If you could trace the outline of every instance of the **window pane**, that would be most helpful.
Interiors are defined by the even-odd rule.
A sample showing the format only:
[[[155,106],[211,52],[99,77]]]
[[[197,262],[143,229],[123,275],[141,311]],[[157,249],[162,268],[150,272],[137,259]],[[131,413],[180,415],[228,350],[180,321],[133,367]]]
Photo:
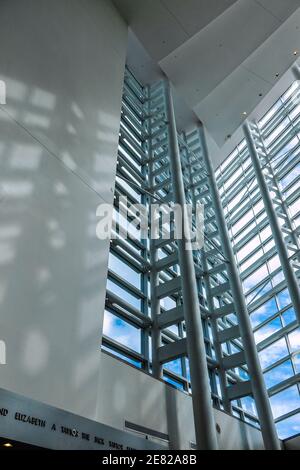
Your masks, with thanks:
[[[257,413],[254,399],[252,397],[248,396],[241,399],[242,407],[244,410],[254,415],[257,415]]]
[[[139,368],[141,368],[142,364],[140,361],[136,360],[126,356],[126,355],[109,347],[105,345],[102,345],[101,348],[102,350],[107,351],[114,355]]]
[[[141,307],[141,299],[137,298],[137,297],[130,293],[124,288],[119,285],[114,281],[110,279],[108,279],[107,284],[107,289],[114,293],[128,303],[139,310]]]
[[[185,389],[184,388],[184,386],[182,382],[177,381],[174,379],[166,375],[163,376],[163,377],[166,382],[171,384],[175,386],[177,388],[181,390]]]
[[[265,303],[251,314],[250,318],[253,326],[254,327],[256,326],[274,314],[278,311],[277,305],[274,296],[272,299]]]
[[[124,320],[120,318],[108,311],[105,311],[104,317],[103,330],[103,334],[128,347],[133,350],[139,352],[141,351],[140,336],[140,329],[139,329],[128,323]]]
[[[260,244],[260,240],[258,235],[254,237],[242,248],[242,249],[237,252],[237,257],[239,262],[241,262],[245,257],[250,255],[255,249],[257,249]]]
[[[300,414],[296,414],[296,415],[289,418],[276,424],[277,429],[278,433],[280,439],[285,439],[289,437],[297,434],[300,433]]]
[[[259,353],[259,357],[263,368],[265,368],[285,356],[288,355],[288,351],[285,339],[283,338],[282,338],[268,347],[263,350]]]
[[[287,306],[291,303],[290,295],[289,294],[288,289],[286,289],[282,291],[277,295],[277,297],[280,309],[281,308],[283,308]]]
[[[264,377],[267,388],[270,388],[283,381],[294,375],[294,370],[293,372],[292,364],[290,360],[288,360],[282,364],[272,369],[268,372],[264,374]]]
[[[285,326],[296,320],[296,318],[295,313],[293,308],[291,308],[282,313],[282,318],[284,326]]]
[[[174,360],[164,364],[164,368],[173,372],[179,375],[182,375],[182,369],[181,360],[179,359],[175,359],[177,360]]]
[[[111,252],[109,256],[109,269],[111,270],[123,278],[128,282],[133,285],[139,289],[141,285],[141,274],[132,268],[125,262]]]
[[[264,263],[264,265],[249,276],[243,281],[244,291],[246,292],[253,288],[254,287],[268,276],[268,272],[267,267]]]
[[[282,328],[282,324],[280,318],[276,318],[262,327],[254,333],[256,343],[258,343],[262,341],[270,336],[274,333]]]
[[[288,335],[290,346],[292,351],[295,352],[300,350],[300,330],[298,327],[298,329],[294,331],[290,334]]]
[[[298,390],[297,386],[293,386],[271,397],[270,400],[272,410],[274,418],[276,418],[290,412],[291,411],[300,407],[300,399]]]

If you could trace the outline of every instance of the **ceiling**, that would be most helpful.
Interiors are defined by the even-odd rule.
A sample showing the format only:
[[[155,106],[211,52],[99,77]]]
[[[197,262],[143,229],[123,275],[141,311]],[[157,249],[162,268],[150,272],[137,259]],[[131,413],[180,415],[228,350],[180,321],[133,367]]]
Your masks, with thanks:
[[[297,58],[293,51],[300,51],[300,0],[112,0],[129,25],[132,32],[129,39],[128,64],[144,83],[150,83],[158,79],[163,73],[169,77],[176,91],[176,104],[178,124],[180,128],[187,128],[196,117],[200,118],[219,147],[223,146],[229,135],[233,135],[245,118],[244,111],[249,116],[259,103],[270,91],[276,83]]]

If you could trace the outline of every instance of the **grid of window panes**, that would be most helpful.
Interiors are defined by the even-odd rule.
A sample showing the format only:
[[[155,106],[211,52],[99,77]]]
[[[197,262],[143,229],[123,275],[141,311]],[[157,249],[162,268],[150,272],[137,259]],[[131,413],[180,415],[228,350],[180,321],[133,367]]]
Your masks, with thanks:
[[[195,269],[207,273],[217,265],[223,258],[221,242],[218,235],[218,229],[215,218],[215,214],[210,194],[206,194],[202,201],[204,208],[205,219],[204,220],[205,229],[204,248],[194,252]],[[186,190],[186,198],[187,202],[194,204],[198,194],[203,190],[201,179],[206,170],[201,155],[201,149],[199,155],[195,154],[189,147],[185,150],[184,141],[198,142],[201,147],[201,141],[196,130],[199,139],[195,141],[195,132],[191,132],[191,137],[187,134],[183,134],[182,138],[179,138],[179,143],[183,153],[182,163]],[[209,356],[221,364],[223,358],[242,351],[243,347],[242,341],[236,338],[219,343],[218,332],[231,327],[237,324],[237,318],[234,312],[225,317],[217,319],[215,325],[206,319],[203,323],[203,331],[208,332],[211,339]],[[228,274],[225,267],[223,271],[219,269],[217,273],[198,278],[199,299],[201,311],[206,313],[209,317],[214,318],[213,310],[223,305],[224,300],[229,303],[233,302],[232,295],[229,286],[223,296],[212,296],[211,289],[228,282]],[[218,368],[218,372],[213,375],[214,386],[217,392],[218,400],[214,395],[214,401],[219,408],[223,409],[221,379],[223,374],[224,387],[229,386],[237,382],[249,380],[247,366],[243,365],[229,370]],[[256,410],[254,399],[249,395],[230,402],[232,414],[255,426],[258,426]],[[193,168],[196,175],[196,185],[192,183],[190,170],[187,162],[190,158],[193,162]],[[207,258],[204,254],[217,250],[212,258]],[[199,166],[195,166],[195,161],[199,161]]]
[[[143,126],[143,91],[137,82],[129,79],[124,82],[122,109],[122,118],[120,123],[117,173],[115,187],[113,217],[114,221],[109,260],[106,301],[103,329],[102,349],[108,351],[140,368],[148,368],[147,341],[145,329],[147,325],[148,310],[147,291],[148,285],[144,267],[147,262],[147,247],[141,238],[139,227],[132,227],[129,223],[133,215],[125,212],[124,201],[120,201],[120,196],[127,197],[128,205],[144,202],[144,196],[139,189],[145,179],[142,162],[143,144],[142,140]],[[129,230],[129,237],[122,236],[122,230]]]
[[[299,393],[300,367],[300,332],[280,264],[271,230],[251,163],[246,141],[242,140],[217,170],[216,174],[220,193],[231,239],[233,245],[254,332],[255,338],[277,428],[281,438],[285,438],[300,432],[300,397]],[[259,130],[281,192],[282,200],[288,213],[296,237],[300,236],[300,107],[299,103],[300,83],[295,81],[258,123]]]
[[[141,369],[151,373],[151,328],[149,328],[151,309],[149,260],[150,262],[150,243],[148,239],[144,240],[138,223],[134,229],[130,223],[132,220],[139,221],[139,214],[133,214],[129,211],[124,216],[124,207],[120,207],[120,197],[126,196],[128,200],[128,205],[141,203],[149,207],[150,200],[148,175],[149,171],[147,159],[148,155],[147,144],[148,121],[147,110],[147,89],[142,87],[127,68],[124,83],[118,152],[117,175],[116,179],[114,212],[113,216],[115,222],[113,231],[115,235],[111,241],[108,272],[106,307],[104,317],[102,349]],[[178,388],[186,391],[190,391],[189,366],[187,358],[183,357],[164,364],[163,379]],[[183,321],[177,325],[170,326],[162,331],[162,345],[163,345],[185,336]],[[175,294],[160,300],[161,310],[174,308],[182,300]],[[169,268],[159,273],[164,280],[177,275],[176,270]],[[159,249],[159,259],[167,255],[166,249]],[[122,230],[129,228],[128,237],[124,237]]]
[[[127,68],[124,83],[118,152],[118,158],[113,217],[115,222],[113,229],[114,236],[111,241],[108,272],[106,303],[103,329],[102,350],[151,374],[151,330],[149,322],[151,308],[149,263],[150,259],[150,240],[143,240],[138,226],[129,230],[130,238],[123,236],[122,232],[133,217],[137,219],[136,214],[124,213],[119,201],[120,196],[127,196],[129,204],[142,203],[148,206],[151,199],[145,188],[149,189],[147,154],[147,134],[148,130],[147,101],[147,87],[142,88]],[[209,321],[203,319],[203,324],[213,403],[218,409],[223,407],[213,337]],[[164,380],[176,387],[187,392],[191,392],[188,357],[183,357],[164,364],[163,375]],[[245,397],[233,403],[233,415],[257,426],[254,403],[252,397]],[[162,345],[176,340],[185,337],[185,323],[181,322],[162,330]],[[161,313],[182,303],[181,295],[175,294],[160,300]],[[207,297],[204,284],[198,280],[199,301],[203,309],[207,309]],[[160,271],[160,276],[164,281],[178,275],[178,266]],[[159,260],[170,254],[167,247],[159,250]],[[231,352],[239,350],[239,345],[230,341]],[[165,196],[159,190],[155,195],[159,197]],[[241,369],[236,374],[246,373]],[[236,377],[230,377],[229,381],[234,381]],[[199,257],[199,268],[201,262]]]

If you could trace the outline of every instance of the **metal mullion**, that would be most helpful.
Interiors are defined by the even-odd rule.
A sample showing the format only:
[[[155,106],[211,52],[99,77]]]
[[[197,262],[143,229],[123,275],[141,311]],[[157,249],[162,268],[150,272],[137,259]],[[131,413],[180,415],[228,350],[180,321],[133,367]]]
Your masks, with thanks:
[[[230,219],[230,222],[227,224],[229,228],[233,227],[247,212],[252,209],[253,210],[255,204],[261,200],[261,194],[258,192],[253,198],[249,197],[249,206],[245,206],[241,208],[239,212],[237,212],[233,217],[231,213]],[[248,224],[253,221],[253,220],[259,216],[259,214],[254,215],[254,211],[253,213],[253,218],[254,219],[249,222],[247,222]],[[264,209],[260,210],[263,211],[263,210]]]
[[[130,207],[127,207],[126,210],[127,222],[137,221],[137,219],[140,224],[141,219],[136,216],[134,212],[131,211]],[[121,209],[121,215],[123,215],[122,212],[123,208],[125,208],[125,205],[120,206],[120,204],[116,205],[115,203],[114,206],[115,208],[119,208],[120,211]],[[131,237],[131,234],[130,235]]]
[[[140,165],[143,157],[144,159],[146,156],[145,152],[143,150],[134,140],[127,132],[124,132],[124,129],[120,129],[121,138],[121,142],[128,150],[129,148],[129,153],[135,152],[136,156],[135,160],[139,162]]]
[[[131,164],[124,159],[124,157],[119,155],[119,158],[117,166],[118,171],[122,172],[122,167],[125,167],[128,171],[130,176],[130,172],[133,179],[137,180],[139,183],[143,184],[145,181],[144,177],[141,173],[140,171],[133,167],[132,166]],[[127,178],[130,179],[130,178],[131,177]]]
[[[125,319],[125,321],[133,326],[138,328],[142,330],[143,329],[149,327],[149,323],[144,321],[139,317],[137,317],[131,313],[127,312],[116,304],[111,304],[108,302],[105,306],[105,310],[106,310],[113,314],[121,319]]]
[[[113,308],[115,303],[120,308],[127,311],[137,318],[147,327],[151,325],[151,320],[149,317],[145,317],[138,309],[134,307],[128,302],[124,300],[117,295],[113,292],[108,289],[107,290],[107,305],[112,307]]]
[[[300,159],[300,153],[299,151],[299,155],[297,155],[294,161],[286,162],[288,164],[283,169],[278,172],[274,171],[276,178],[280,181],[287,176],[288,176],[291,171],[299,165]],[[300,178],[300,175],[299,175],[282,190],[282,192],[286,192],[289,188],[291,186],[295,183],[296,180]]]
[[[130,203],[135,204],[140,204],[140,201],[134,197],[131,193],[128,192],[126,188],[125,188],[117,181],[116,180],[115,187],[115,194],[117,194],[123,196],[125,195],[130,202]],[[116,177],[118,177],[123,180],[122,175],[120,175],[117,173]],[[126,181],[129,186],[130,184],[131,183]],[[136,188],[135,191],[137,192]]]
[[[140,168],[142,165],[142,160],[141,156],[136,154],[129,146],[122,138],[124,139],[124,135],[126,135],[123,133],[119,140],[118,157],[119,155],[122,156],[124,158],[128,158],[127,154],[129,154],[129,156]]]
[[[225,170],[225,172],[222,172],[222,176],[219,178],[222,180],[222,184],[225,184],[227,181],[243,163],[247,160],[248,156],[249,156],[247,152],[246,151],[245,157],[241,157],[243,158],[240,161],[238,160],[235,161],[232,166],[230,164]],[[238,155],[237,153],[237,155],[236,158]]]
[[[251,199],[251,194],[257,190],[257,187],[255,187],[251,189],[249,193],[248,189],[247,187],[244,193],[239,201],[232,209],[228,210],[228,214],[227,215],[231,218],[233,213],[237,210],[237,206],[244,202],[247,198]],[[225,196],[224,201],[222,201],[223,207],[229,206],[229,204],[239,195],[237,194],[236,194],[228,200]],[[255,180],[255,176],[253,176],[250,180],[250,186],[252,185]]]
[[[281,102],[281,106],[280,108],[268,123],[267,125],[266,125],[261,129],[264,139],[267,139],[276,129],[284,120],[288,117],[284,108],[284,106],[283,102]]]
[[[141,109],[137,103],[133,101],[129,93],[127,92],[125,93],[123,93],[123,95],[122,99],[135,115],[142,119],[142,113]]]
[[[294,416],[300,413],[300,407],[297,408],[275,419],[275,422],[276,424],[284,420]]]
[[[137,123],[133,117],[133,115],[128,112],[124,113],[124,108],[122,108],[122,115],[120,128],[129,134],[133,134],[137,141],[142,141],[143,137],[140,123]]]
[[[277,254],[276,246],[274,246],[266,253],[265,253],[248,268],[240,274],[241,279],[244,281],[247,277],[253,273],[258,269],[265,263],[270,260],[273,256]],[[265,245],[261,244],[256,250],[250,253],[249,257],[243,259],[242,263],[238,263],[240,267],[242,265],[241,264],[245,262],[251,257],[260,249]]]
[[[283,337],[294,331],[297,327],[297,321],[295,321],[291,323],[283,327],[282,327],[271,335],[259,343],[257,345],[258,350],[261,351],[270,346],[277,341]],[[290,349],[289,351],[289,357],[291,354]]]
[[[278,152],[272,155],[268,151],[269,155],[269,160],[274,170],[275,174],[279,174],[278,173],[276,173],[281,171],[281,166],[286,164],[287,166],[291,163],[296,164],[298,161],[298,155],[297,155],[289,162],[288,160],[291,155],[299,150],[299,145],[297,145],[291,150],[287,150],[284,154],[280,154],[282,149],[277,151]],[[273,163],[277,161],[275,160],[279,160],[278,163]],[[265,164],[262,168],[263,169],[265,168]]]
[[[144,101],[139,91],[137,92],[133,85],[132,85],[131,81],[127,80],[125,76],[125,78],[123,88],[123,94],[128,94],[132,100],[138,103],[141,107],[141,109],[143,105],[143,101]]]
[[[237,243],[234,243],[234,251],[236,252],[238,251],[248,242],[256,235],[259,235],[261,231],[265,229],[268,225],[269,227],[269,222],[266,215],[266,218],[261,221],[249,232]],[[233,238],[236,238],[241,232],[245,230],[246,227],[245,227],[237,233]],[[272,235],[269,238],[264,241],[264,243],[269,241],[273,238]]]
[[[186,169],[187,174],[190,182],[192,182],[194,176],[192,170],[191,157],[192,153],[189,150],[189,145],[187,141],[187,137],[185,133],[179,140],[180,143],[183,144],[187,162]],[[191,193],[191,200],[195,208],[196,200],[195,191],[195,187],[193,186],[186,190]],[[221,354],[218,354],[220,351],[217,344],[214,344],[217,359],[221,366]],[[213,318],[211,321],[212,325],[211,326],[215,341],[217,340],[216,333],[216,326]],[[198,294],[202,295],[201,289],[202,287],[202,280],[197,279]],[[214,372],[212,375],[213,378],[212,383],[213,381],[212,387],[216,388],[216,377]],[[221,385],[223,398],[226,402],[225,385],[223,389]],[[204,325],[205,325],[204,331],[207,329],[208,320],[205,315]],[[209,352],[212,356],[212,345],[209,340]],[[195,132],[195,136],[197,137],[197,132]],[[204,333],[204,342],[206,337]],[[199,160],[199,164],[201,167],[201,163]],[[200,313],[202,316],[201,308]],[[203,250],[201,250],[201,251],[203,255]],[[196,269],[198,267],[196,263]],[[221,384],[222,382],[222,378],[221,376]]]
[[[142,275],[143,271],[143,270],[146,264],[146,262],[142,257],[138,257],[135,253],[134,257],[129,255],[124,251],[118,249],[118,245],[115,245],[112,243],[110,248],[112,252],[116,254],[120,257],[123,258],[126,263],[137,270],[139,270]],[[138,259],[139,261],[136,260]]]
[[[130,135],[131,132],[135,137],[137,140],[141,141],[142,139],[141,130],[139,134],[139,132],[136,127],[136,126],[133,125],[127,114],[124,115],[124,112],[122,117],[121,124],[123,130],[124,130]]]
[[[280,172],[285,170],[285,168],[291,167],[295,165],[299,162],[300,148],[300,139],[298,139],[297,144],[291,149],[282,154],[282,149],[283,151],[284,146],[280,148],[274,156],[270,154],[271,164],[275,161],[278,161],[273,164],[274,171],[276,175],[280,174]],[[293,140],[291,138],[290,142]],[[289,158],[292,157],[292,159]]]
[[[278,311],[271,316],[267,318],[256,326],[254,327],[253,328],[253,332],[255,333],[265,326],[269,323],[276,319],[276,318],[280,317],[281,313],[282,312]],[[251,319],[251,314],[254,312],[250,312],[250,317]],[[282,327],[277,331],[281,331]]]
[[[124,148],[136,162],[139,165],[141,165],[143,158],[147,158],[146,157],[142,151],[137,151],[130,147],[129,143],[125,141],[125,137],[126,139],[127,137],[124,133],[120,136],[119,145],[124,147]]]
[[[143,329],[141,333],[141,351],[145,358],[144,368],[148,373],[150,370],[150,356],[149,352],[150,342],[150,338],[149,329]],[[149,312],[148,308],[149,288],[148,289],[149,270],[148,270],[142,273],[142,281],[141,288],[145,297],[142,301],[142,310],[144,315],[148,317]],[[146,240],[142,240],[144,247],[142,251],[142,255],[144,259],[145,263],[149,264],[149,269],[152,268],[148,262],[148,239]],[[142,202],[148,209],[152,201],[147,193],[143,193],[141,197]],[[144,164],[141,169],[143,175],[145,180],[147,180],[148,166]],[[143,131],[145,131],[147,125],[146,122],[143,122]],[[144,141],[142,145],[145,151],[146,144]]]
[[[270,171],[274,181],[281,203],[280,205],[282,210],[286,216],[285,223],[285,224],[290,231],[290,235],[289,235],[292,241],[296,248],[299,248],[300,244],[298,239],[294,232],[294,229],[292,221],[289,215],[288,207],[285,201],[285,199],[281,191],[280,186],[277,179],[276,174],[270,162],[269,161],[268,155],[268,151],[261,136],[259,128],[258,127],[258,132],[264,148],[266,155],[266,163],[269,167],[269,171]],[[276,247],[278,248],[278,244],[274,239]],[[300,298],[300,291],[299,293],[299,300]],[[280,252],[279,255],[280,257]]]
[[[240,181],[235,187],[230,189],[230,191],[226,190],[224,190],[224,200],[226,197],[226,204],[228,200],[230,202],[234,197],[238,195],[240,191],[244,189],[244,185],[246,181],[246,184],[249,180],[253,179],[253,171],[252,169],[252,174],[249,173],[245,178],[245,181]],[[254,187],[253,190],[255,189]]]
[[[136,78],[128,67],[126,63],[125,66],[125,71],[124,78],[124,82],[130,82],[132,86],[137,92],[141,97],[141,101],[144,102],[145,98],[144,86],[140,83],[140,81]]]
[[[129,89],[131,93],[142,106],[144,100],[143,97],[142,93],[138,90],[136,88],[133,84],[133,81],[129,79],[125,76],[124,85],[124,89]]]
[[[287,354],[265,368],[263,369],[263,373],[265,374],[276,368],[281,365],[285,362],[291,359],[291,355],[289,354]],[[262,350],[258,352],[261,352],[265,350],[263,348]]]
[[[141,250],[143,249],[143,245],[140,241],[135,238],[134,238],[132,234],[128,233],[129,239],[137,248]],[[119,237],[119,232],[120,232],[124,231],[123,227],[120,225],[118,221],[115,222],[116,228],[117,229],[116,232]]]
[[[289,151],[289,155],[284,158],[274,169],[274,172],[276,176],[280,179],[289,174],[289,173],[293,168],[294,167],[298,165],[300,161],[300,139],[299,141],[299,145],[295,146],[292,151]],[[292,160],[288,160],[288,158],[292,153],[295,153]]]
[[[291,129],[287,128],[279,135],[276,138],[272,143],[267,146],[268,150],[270,154],[278,153],[278,151],[279,151],[295,137],[297,137],[298,132],[299,134],[299,128],[298,130],[294,129],[291,125]]]
[[[124,102],[122,106],[121,117],[126,123],[130,121],[131,122],[132,120],[135,124],[135,127],[139,128],[140,126],[141,128],[142,120],[142,119],[135,114],[131,108],[130,109],[126,102]],[[140,135],[140,139],[142,136],[142,132]]]
[[[140,82],[133,74],[127,65],[126,63],[125,66],[125,75],[124,80],[127,79],[132,80],[134,83],[136,87],[139,91],[144,92],[144,88],[142,84]]]
[[[188,391],[188,385],[189,381],[183,376],[179,375],[176,373],[172,371],[165,368],[163,368],[163,374],[176,381],[182,383],[184,391]],[[167,383],[172,386],[172,384]]]
[[[142,291],[131,284],[125,279],[110,269],[108,271],[108,276],[118,282],[121,286],[125,287],[125,289],[129,291],[136,296],[141,299],[145,297],[143,292]]]
[[[135,351],[130,348],[129,348],[115,340],[103,334],[103,343],[105,346],[105,342],[109,347],[115,348],[118,351],[125,356],[130,357],[135,360],[142,362],[144,361],[144,358],[142,354]]]
[[[275,156],[270,155],[270,163],[272,164],[275,160],[279,160],[276,164],[272,165],[275,174],[281,178],[281,173],[285,173],[285,171],[288,175],[289,169],[290,168],[291,168],[299,163],[300,151],[300,139],[298,143],[298,144],[293,148],[282,155],[280,155],[281,149],[277,152],[277,156],[275,153]],[[293,160],[289,160],[290,156],[292,155],[295,154],[292,159]]]
[[[257,309],[263,304],[265,303],[281,291],[287,287],[285,280],[284,280],[275,286],[273,286],[271,290],[255,301],[258,303],[254,302],[254,299],[249,302],[248,305],[249,310],[251,313]],[[252,304],[253,301],[254,303]]]
[[[300,198],[300,190],[298,186],[285,200],[284,202],[289,206],[295,202]],[[292,186],[295,186],[293,185],[299,183],[300,186],[300,176],[295,184],[295,182],[294,182]]]
[[[226,214],[226,218],[230,219],[231,222],[232,218],[236,216],[236,211],[240,210],[239,209],[239,206],[243,204],[247,201],[248,198],[249,202],[250,202],[254,201],[254,205],[257,201],[255,200],[256,196],[259,200],[259,190],[257,186],[253,187],[248,193],[248,190],[245,191],[241,198],[235,205],[232,209],[228,210],[228,213]],[[253,180],[250,184],[250,186],[253,184],[254,180],[253,178]],[[233,200],[231,199],[230,203]],[[236,194],[236,196],[234,198],[238,196]],[[224,209],[226,206],[225,204]],[[229,202],[228,205],[230,204]]]

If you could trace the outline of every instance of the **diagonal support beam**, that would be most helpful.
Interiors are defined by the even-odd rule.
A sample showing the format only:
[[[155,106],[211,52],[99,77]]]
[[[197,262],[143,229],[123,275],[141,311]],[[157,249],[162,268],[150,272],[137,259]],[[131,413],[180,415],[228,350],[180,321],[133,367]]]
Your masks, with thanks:
[[[206,168],[209,183],[211,190],[211,196],[216,216],[216,222],[218,226],[223,253],[227,261],[227,269],[230,286],[236,308],[235,312],[237,316],[246,360],[250,376],[252,380],[252,389],[262,430],[263,437],[266,449],[280,450],[280,445],[275,426],[268,396],[258,356],[251,324],[244,296],[242,287],[233,252],[218,189],[213,166],[208,150],[204,129],[202,125],[199,125],[199,134],[202,144],[203,158]]]

